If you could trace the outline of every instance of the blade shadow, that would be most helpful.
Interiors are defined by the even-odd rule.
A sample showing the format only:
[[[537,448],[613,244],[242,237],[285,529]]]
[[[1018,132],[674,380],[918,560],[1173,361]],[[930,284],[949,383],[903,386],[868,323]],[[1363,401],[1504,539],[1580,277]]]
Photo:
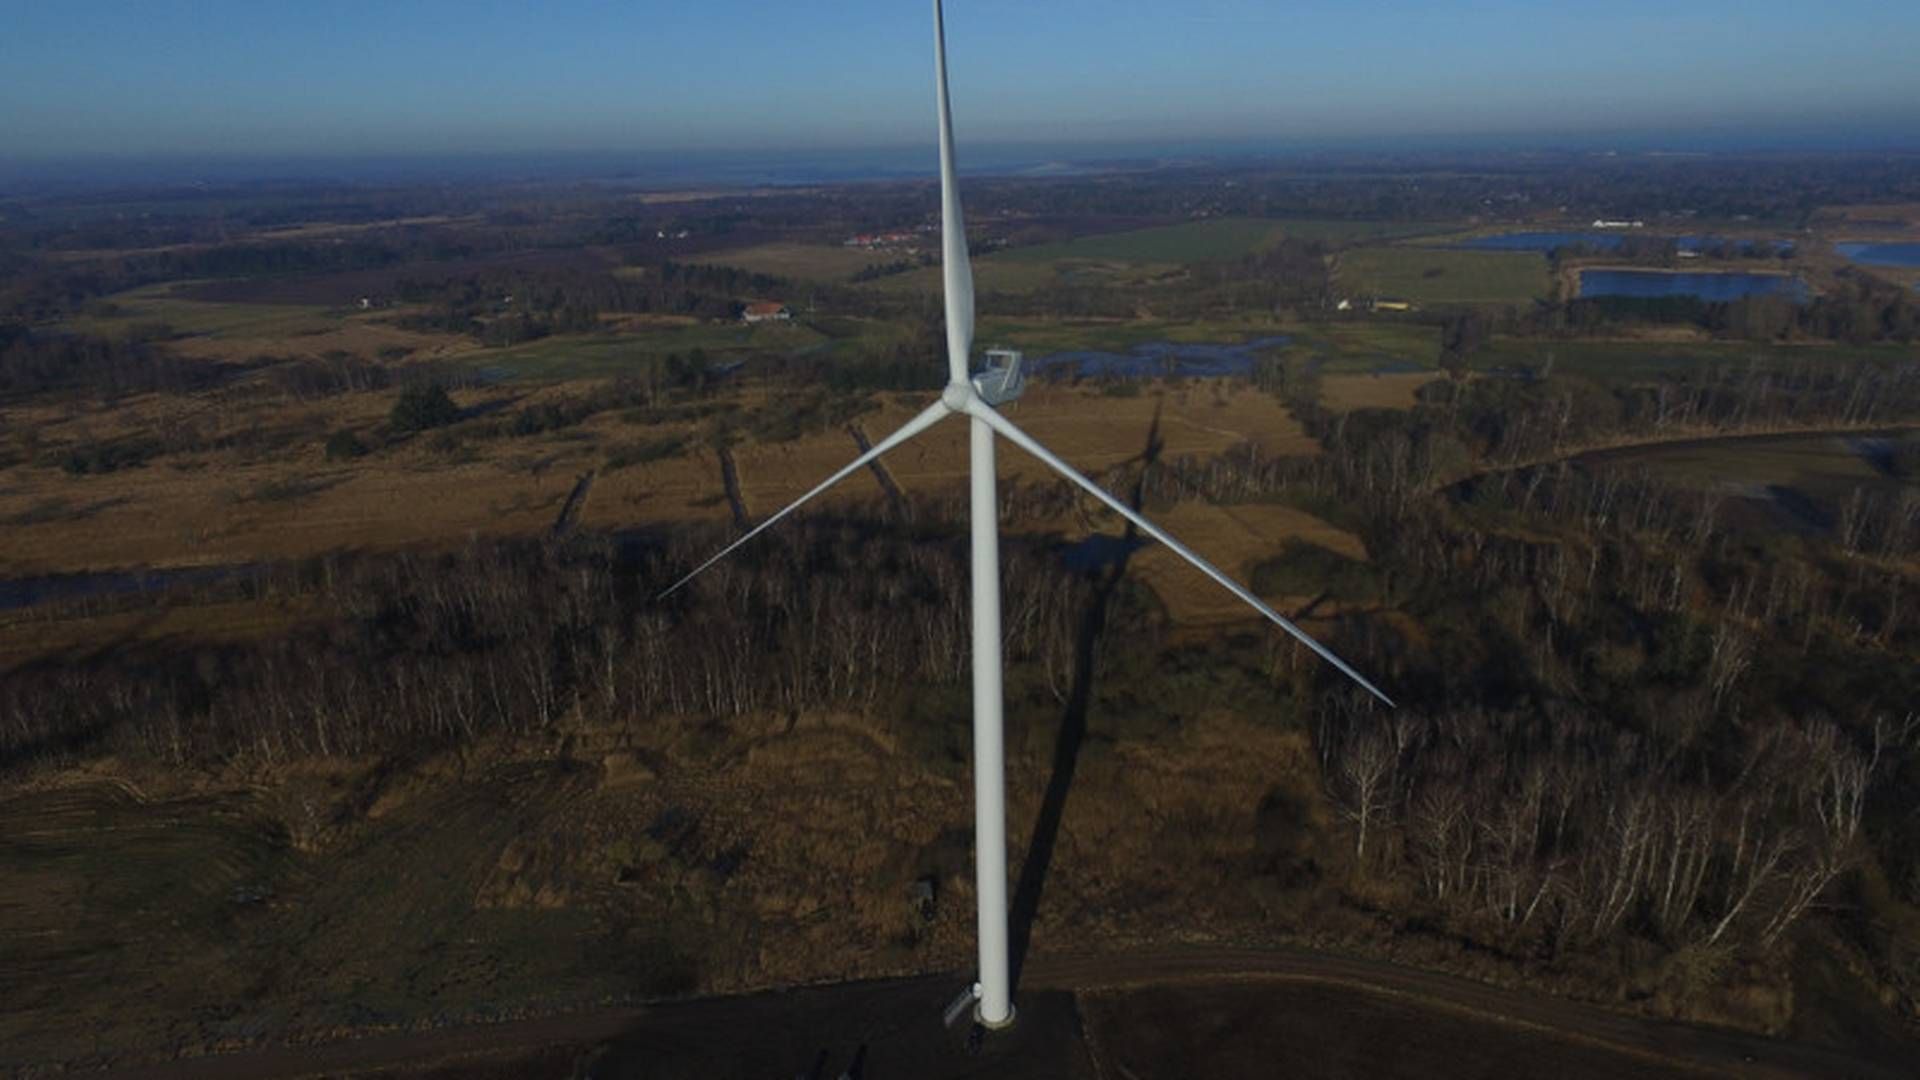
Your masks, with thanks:
[[[1055,744],[1052,771],[1010,905],[1009,918],[1010,981],[1016,996],[1031,944],[1032,934],[1087,729],[1087,719],[1094,687],[1097,650],[1105,629],[1111,600],[1125,576],[1132,554],[1142,546],[1136,526],[1129,521],[1113,560],[1099,575],[1077,629],[1074,674]],[[1144,451],[1132,461],[1144,466],[1129,501],[1137,512],[1143,504],[1145,472],[1156,462],[1164,446],[1160,434],[1161,410],[1157,405]]]

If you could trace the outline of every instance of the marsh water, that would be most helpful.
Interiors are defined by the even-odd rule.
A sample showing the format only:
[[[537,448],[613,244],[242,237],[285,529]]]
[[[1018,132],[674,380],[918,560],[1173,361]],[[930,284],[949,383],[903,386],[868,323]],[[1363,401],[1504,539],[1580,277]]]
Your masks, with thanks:
[[[1640,298],[1659,298],[1693,296],[1709,302],[1727,302],[1747,297],[1778,295],[1803,303],[1808,297],[1807,287],[1799,278],[1789,275],[1734,272],[1714,272],[1680,273],[1652,270],[1587,269],[1579,271],[1579,296],[1584,297],[1610,296]]]
[[[1862,265],[1905,268],[1920,268],[1920,242],[1899,243],[1843,243],[1835,245],[1837,251],[1848,260]]]

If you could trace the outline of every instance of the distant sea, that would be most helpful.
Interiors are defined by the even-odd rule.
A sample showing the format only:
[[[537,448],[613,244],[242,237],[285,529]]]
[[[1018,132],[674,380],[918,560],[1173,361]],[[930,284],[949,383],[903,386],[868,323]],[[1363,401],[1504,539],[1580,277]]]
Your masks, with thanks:
[[[260,182],[391,184],[455,182],[606,183],[657,190],[705,186],[725,187],[786,186],[923,178],[936,175],[938,154],[930,140],[927,146],[775,151],[674,151],[570,153],[243,157],[99,157],[38,161],[0,158],[0,191],[118,188],[148,185],[219,185]],[[961,159],[962,173],[1005,175],[1069,175],[1152,169],[1219,158],[1173,147],[1077,145],[1067,155],[1032,146],[966,146]]]
[[[938,164],[931,130],[924,142],[898,146],[557,152],[322,155],[318,154],[30,157],[0,146],[0,193],[65,188],[121,188],[140,185],[229,184],[258,181],[366,183],[481,182],[609,182],[658,190],[699,186],[784,186],[932,177]],[[1599,136],[1481,135],[1274,139],[1165,139],[1124,142],[1013,143],[966,140],[961,132],[960,171],[1004,175],[1067,175],[1199,165],[1225,165],[1276,162],[1352,167],[1358,164],[1416,168],[1504,159],[1532,165],[1645,155],[1652,157],[1841,152],[1917,146],[1912,136],[1823,141],[1800,134],[1772,139],[1687,135]]]

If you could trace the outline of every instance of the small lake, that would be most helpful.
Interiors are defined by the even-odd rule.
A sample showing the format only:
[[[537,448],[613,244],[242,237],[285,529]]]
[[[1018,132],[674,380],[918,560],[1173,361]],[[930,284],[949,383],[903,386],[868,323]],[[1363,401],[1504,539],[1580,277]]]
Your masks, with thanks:
[[[1580,246],[1599,251],[1615,251],[1629,238],[1659,243],[1671,240],[1678,251],[1703,251],[1722,244],[1736,251],[1747,246],[1764,246],[1777,253],[1792,250],[1792,241],[1763,241],[1735,240],[1722,237],[1687,235],[1671,237],[1641,232],[1592,232],[1530,231],[1483,236],[1463,241],[1453,246],[1466,250],[1515,251],[1547,253],[1560,248]]]
[[[1792,275],[1740,273],[1673,273],[1660,271],[1587,269],[1580,271],[1579,297],[1613,296],[1639,298],[1659,298],[1693,296],[1709,302],[1727,302],[1751,296],[1779,295],[1803,303],[1810,296],[1804,282]]]
[[[1110,376],[1144,378],[1167,376],[1190,377],[1230,377],[1250,374],[1261,351],[1287,346],[1293,339],[1288,335],[1263,337],[1235,345],[1150,342],[1136,345],[1124,352],[1073,350],[1027,358],[1026,364],[1030,372],[1037,375],[1091,377]]]
[[[1835,245],[1837,251],[1850,261],[1864,265],[1905,268],[1920,268],[1920,243],[1910,242],[1906,243],[1843,243]]]

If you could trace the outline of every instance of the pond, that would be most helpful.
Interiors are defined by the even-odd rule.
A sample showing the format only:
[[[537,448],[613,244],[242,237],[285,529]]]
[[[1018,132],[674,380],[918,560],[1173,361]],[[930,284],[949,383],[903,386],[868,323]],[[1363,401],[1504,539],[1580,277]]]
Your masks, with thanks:
[[[1841,243],[1835,245],[1837,251],[1848,260],[1862,265],[1905,268],[1920,268],[1920,242],[1898,243]]]
[[[1695,296],[1707,302],[1726,302],[1751,296],[1782,295],[1797,302],[1806,302],[1810,293],[1800,278],[1785,274],[1727,273],[1682,273],[1648,270],[1587,269],[1579,272],[1579,297],[1611,296],[1641,298]]]

